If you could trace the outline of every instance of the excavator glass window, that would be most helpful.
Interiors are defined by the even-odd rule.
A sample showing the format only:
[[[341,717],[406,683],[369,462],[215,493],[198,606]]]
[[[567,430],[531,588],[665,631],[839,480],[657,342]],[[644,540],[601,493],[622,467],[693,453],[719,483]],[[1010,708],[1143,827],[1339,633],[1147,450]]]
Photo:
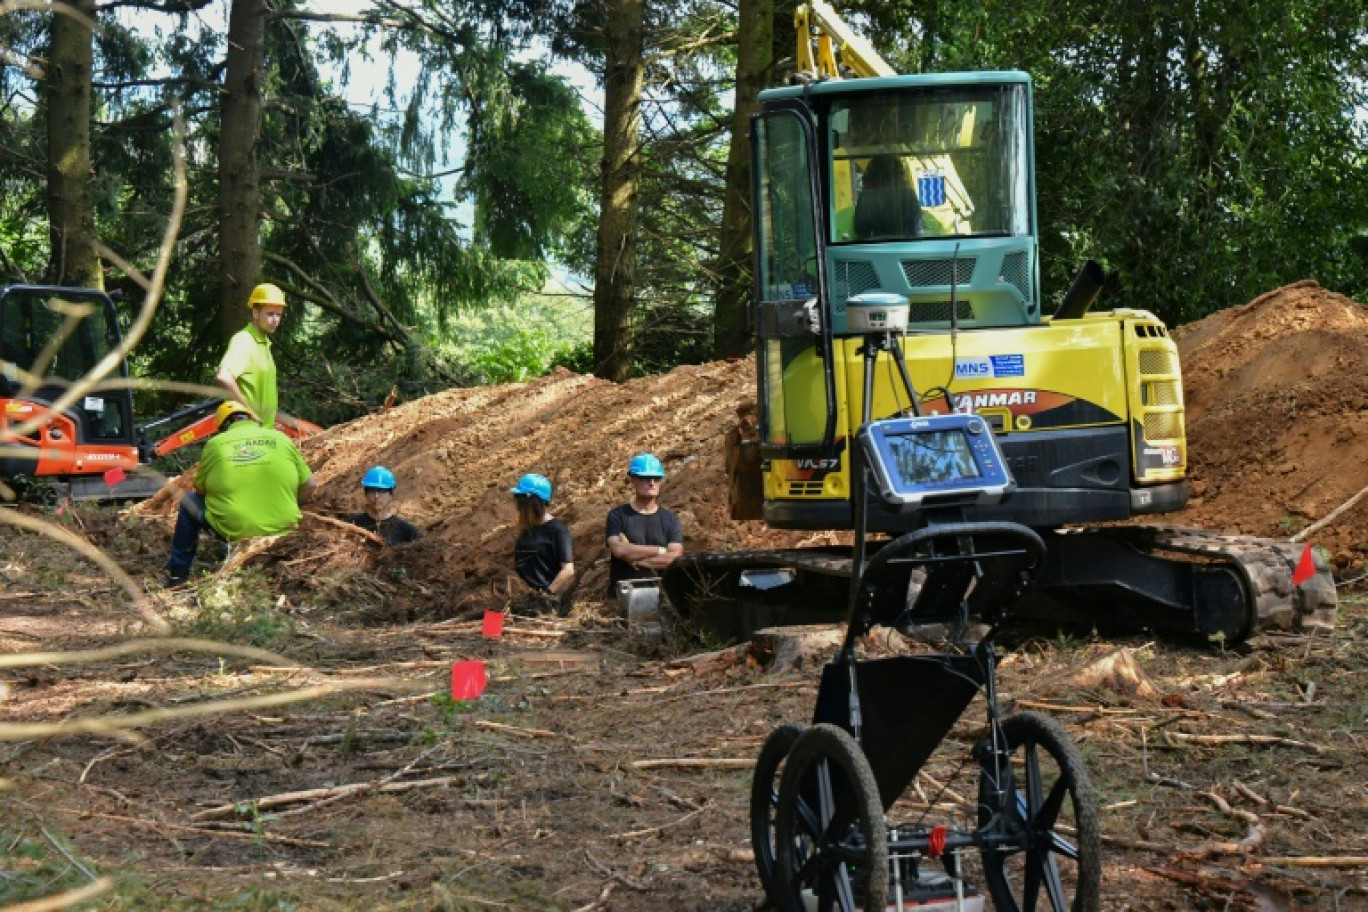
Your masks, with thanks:
[[[20,387],[18,369],[44,378],[28,397],[41,402],[53,401],[72,382],[82,379],[117,345],[120,337],[116,311],[106,294],[95,290],[10,286],[0,296],[0,360],[4,361],[0,394],[13,395]],[[124,441],[131,434],[131,395],[126,389],[114,392],[91,391],[72,407],[84,418],[84,433],[93,441]],[[119,364],[110,376],[127,376],[126,365]]]
[[[805,118],[790,110],[769,113],[755,123],[757,255],[759,300],[757,310],[758,355],[762,372],[770,379],[762,384],[761,423],[762,442],[771,446],[792,447],[830,445],[832,418],[829,390],[832,381],[824,369],[822,313],[818,305],[821,255],[814,177],[813,138]]]
[[[830,243],[863,243],[938,237],[1008,237],[1031,233],[1029,127],[1025,87],[1016,85],[914,86],[881,92],[864,92],[833,100],[827,119],[831,196]]]

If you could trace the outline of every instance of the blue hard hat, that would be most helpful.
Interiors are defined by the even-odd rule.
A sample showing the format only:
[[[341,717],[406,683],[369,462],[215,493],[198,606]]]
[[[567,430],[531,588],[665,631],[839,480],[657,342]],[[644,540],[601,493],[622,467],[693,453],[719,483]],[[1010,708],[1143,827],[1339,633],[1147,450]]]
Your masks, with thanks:
[[[368,470],[362,480],[362,488],[392,491],[396,486],[395,476],[390,470],[382,466],[376,466]]]
[[[641,453],[632,458],[628,468],[628,474],[639,477],[662,478],[666,477],[666,473],[660,460],[651,453]]]
[[[517,495],[530,495],[538,497],[545,503],[550,503],[552,496],[552,486],[550,481],[540,474],[530,473],[522,476],[515,487],[510,489],[510,493]]]

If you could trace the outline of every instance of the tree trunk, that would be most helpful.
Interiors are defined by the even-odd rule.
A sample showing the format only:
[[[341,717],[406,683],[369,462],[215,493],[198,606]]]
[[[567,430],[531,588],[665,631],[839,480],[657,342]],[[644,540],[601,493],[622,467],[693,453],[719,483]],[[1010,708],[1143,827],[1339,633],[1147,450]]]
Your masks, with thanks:
[[[773,0],[741,0],[739,10],[735,104],[732,121],[717,269],[719,280],[714,310],[714,357],[742,356],[750,350],[752,341],[748,316],[751,291],[751,258],[753,250],[753,232],[750,206],[751,156],[749,125],[751,115],[758,110],[757,96],[765,84],[773,67]]]
[[[223,92],[219,149],[220,252],[222,269],[220,292],[220,336],[224,343],[246,323],[248,313],[245,305],[251,289],[257,281],[262,264],[257,222],[261,206],[257,151],[260,134],[261,80],[265,26],[265,0],[233,0],[229,25],[227,66]]]
[[[639,172],[638,152],[641,96],[644,76],[643,43],[644,0],[607,0],[605,21],[606,55],[604,78],[604,154],[602,162],[601,216],[599,224],[594,296],[594,351],[595,375],[616,381],[626,380],[631,370],[631,321],[635,292],[635,242]]]
[[[51,260],[48,272],[52,283],[80,287],[103,288],[102,271],[96,247],[97,237],[94,216],[90,138],[93,55],[91,24],[95,17],[95,0],[68,0],[86,20],[54,12],[51,31],[52,49],[48,75],[48,200]]]

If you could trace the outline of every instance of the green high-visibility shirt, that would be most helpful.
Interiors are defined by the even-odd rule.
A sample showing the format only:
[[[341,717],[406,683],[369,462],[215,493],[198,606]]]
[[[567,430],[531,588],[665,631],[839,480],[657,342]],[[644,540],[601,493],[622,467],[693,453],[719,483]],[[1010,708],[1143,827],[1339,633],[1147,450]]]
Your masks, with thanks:
[[[233,336],[221,362],[220,369],[226,369],[234,378],[246,400],[245,404],[254,411],[266,428],[274,427],[275,417],[278,410],[277,373],[271,350],[271,339],[253,324],[249,324]]]
[[[280,534],[296,528],[301,515],[297,500],[298,491],[311,477],[311,471],[289,438],[273,428],[265,428],[250,419],[241,419],[205,443],[195,477],[195,488],[204,495],[208,520],[218,532],[231,541],[258,536]]]

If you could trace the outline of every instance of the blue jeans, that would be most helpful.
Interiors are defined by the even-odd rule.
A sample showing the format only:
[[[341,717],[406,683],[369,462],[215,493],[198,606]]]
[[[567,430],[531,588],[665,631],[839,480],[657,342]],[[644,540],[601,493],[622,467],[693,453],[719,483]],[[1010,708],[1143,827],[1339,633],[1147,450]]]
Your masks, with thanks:
[[[193,491],[183,496],[179,503],[177,519],[171,543],[171,550],[166,567],[168,575],[175,577],[188,577],[198,548],[199,537],[202,531],[207,531],[212,535],[219,537],[207,518],[205,500]]]

